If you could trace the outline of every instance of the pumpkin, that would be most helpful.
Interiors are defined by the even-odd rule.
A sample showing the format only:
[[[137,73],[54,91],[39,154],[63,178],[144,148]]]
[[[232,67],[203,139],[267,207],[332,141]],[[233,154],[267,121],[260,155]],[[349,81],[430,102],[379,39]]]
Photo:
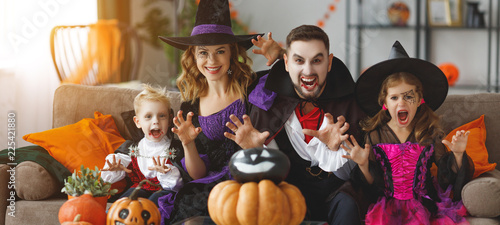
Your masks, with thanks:
[[[258,183],[254,182],[240,183],[233,180],[224,181],[216,185],[209,194],[208,203],[208,210],[211,218],[217,225],[251,225],[300,224],[304,218],[306,213],[306,206],[305,199],[298,188],[283,181],[277,186],[273,181],[265,179]]]
[[[70,199],[64,203],[61,207],[59,211],[58,217],[60,223],[69,222],[73,221],[78,214],[82,215],[81,216],[81,220],[95,225],[104,225],[106,220],[106,215],[105,208],[94,199],[91,194],[84,194],[84,195]]]
[[[152,185],[157,185],[152,183],[148,180],[142,180],[139,184],[131,194],[130,197],[124,197],[119,199],[112,204],[108,211],[106,222],[107,225],[123,224],[132,225],[159,225],[161,222],[161,216],[159,211],[155,203],[148,199],[144,198],[138,197],[138,192],[146,181]]]
[[[450,63],[443,63],[438,66],[442,71],[445,75],[448,81],[449,85],[450,86],[454,86],[459,77],[459,71],[457,67],[454,64]]]
[[[60,225],[92,225],[92,224],[87,222],[81,221],[80,222],[81,214],[77,214],[74,219],[73,221],[69,222],[70,221],[64,222]]]
[[[410,12],[408,6],[403,2],[393,2],[388,9],[387,14],[390,21],[392,25],[397,26],[406,26],[410,15]]]
[[[259,182],[260,180],[267,179],[271,180],[276,184],[278,184],[285,179],[288,174],[290,167],[290,162],[287,156],[279,150],[262,148],[254,148],[250,149],[240,150],[233,154],[229,163],[229,169],[232,176],[235,180],[241,183],[250,182]]]

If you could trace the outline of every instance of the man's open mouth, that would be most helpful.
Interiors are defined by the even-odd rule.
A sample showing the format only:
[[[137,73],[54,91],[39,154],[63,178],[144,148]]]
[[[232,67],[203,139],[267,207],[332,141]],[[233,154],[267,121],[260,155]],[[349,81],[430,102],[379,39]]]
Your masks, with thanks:
[[[317,82],[317,78],[316,76],[312,76],[308,77],[302,76],[300,80],[301,80],[302,86],[303,87],[308,90],[315,88],[318,84]]]

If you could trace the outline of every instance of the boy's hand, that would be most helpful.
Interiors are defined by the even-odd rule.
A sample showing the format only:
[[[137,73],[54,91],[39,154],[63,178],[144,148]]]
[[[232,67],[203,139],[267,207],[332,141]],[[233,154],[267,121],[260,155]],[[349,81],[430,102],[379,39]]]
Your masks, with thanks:
[[[202,130],[201,127],[195,127],[192,123],[192,118],[194,114],[195,113],[189,112],[187,115],[186,120],[184,120],[181,109],[180,111],[179,109],[177,116],[173,118],[173,122],[175,126],[175,127],[172,128],[172,132],[176,134],[177,134],[183,145],[187,145],[193,142],[198,135]]]
[[[108,163],[109,168],[105,169],[102,169],[102,171],[125,171],[127,173],[131,173],[132,171],[128,169],[124,166],[121,164],[121,160],[120,158],[117,162],[114,154],[113,156],[113,162],[111,162],[108,160],[106,160],[107,165]]]
[[[167,158],[164,158],[163,161],[160,159],[160,156],[155,157],[157,158],[153,157],[153,159],[152,157],[154,166],[152,167],[148,167],[149,170],[156,171],[160,173],[164,174],[170,171],[172,169],[168,167],[167,166],[166,162]]]

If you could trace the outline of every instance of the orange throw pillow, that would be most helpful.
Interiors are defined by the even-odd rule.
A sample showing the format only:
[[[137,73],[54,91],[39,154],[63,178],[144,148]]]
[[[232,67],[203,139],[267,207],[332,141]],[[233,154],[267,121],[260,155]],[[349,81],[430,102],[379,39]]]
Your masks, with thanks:
[[[29,134],[22,136],[24,140],[40,146],[47,150],[51,156],[63,165],[70,171],[79,170],[81,165],[92,169],[96,166],[101,170],[105,163],[105,157],[109,154],[114,152],[125,140],[119,133],[115,123],[111,115],[105,115],[96,111],[94,114],[95,119],[87,118],[81,120],[77,123],[41,132]]]
[[[474,163],[475,171],[473,176],[474,178],[485,172],[495,169],[497,163],[488,163],[488,153],[485,145],[486,137],[486,130],[484,120],[484,114],[481,117],[475,120],[461,126],[455,129],[448,134],[445,139],[451,142],[452,137],[459,130],[470,131],[466,148],[466,152],[471,158]]]

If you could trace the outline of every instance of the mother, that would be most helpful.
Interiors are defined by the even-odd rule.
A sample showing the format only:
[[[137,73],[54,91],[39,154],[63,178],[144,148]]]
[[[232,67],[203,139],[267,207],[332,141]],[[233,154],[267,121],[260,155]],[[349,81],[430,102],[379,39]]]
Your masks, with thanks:
[[[209,192],[220,181],[230,179],[227,164],[232,154],[240,148],[235,142],[224,137],[225,132],[235,133],[224,125],[230,121],[229,116],[234,114],[239,120],[249,121],[248,117],[244,115],[246,111],[246,103],[247,89],[255,79],[257,75],[250,69],[251,59],[246,55],[246,50],[252,47],[252,40],[262,48],[260,53],[264,55],[268,52],[277,57],[281,48],[269,36],[269,42],[257,35],[234,35],[231,28],[229,5],[227,0],[221,0],[213,1],[201,0],[197,10],[195,26],[190,37],[159,37],[165,42],[175,47],[185,51],[182,56],[181,63],[183,71],[177,80],[177,85],[180,91],[183,101],[181,108],[174,120],[175,127],[172,131],[177,134],[184,148],[182,165],[188,176],[184,177],[185,186],[178,192],[173,203],[174,196],[165,196],[159,200],[160,206],[165,222],[173,222],[194,216],[208,215],[207,202]],[[256,138],[266,139],[265,135]]]

